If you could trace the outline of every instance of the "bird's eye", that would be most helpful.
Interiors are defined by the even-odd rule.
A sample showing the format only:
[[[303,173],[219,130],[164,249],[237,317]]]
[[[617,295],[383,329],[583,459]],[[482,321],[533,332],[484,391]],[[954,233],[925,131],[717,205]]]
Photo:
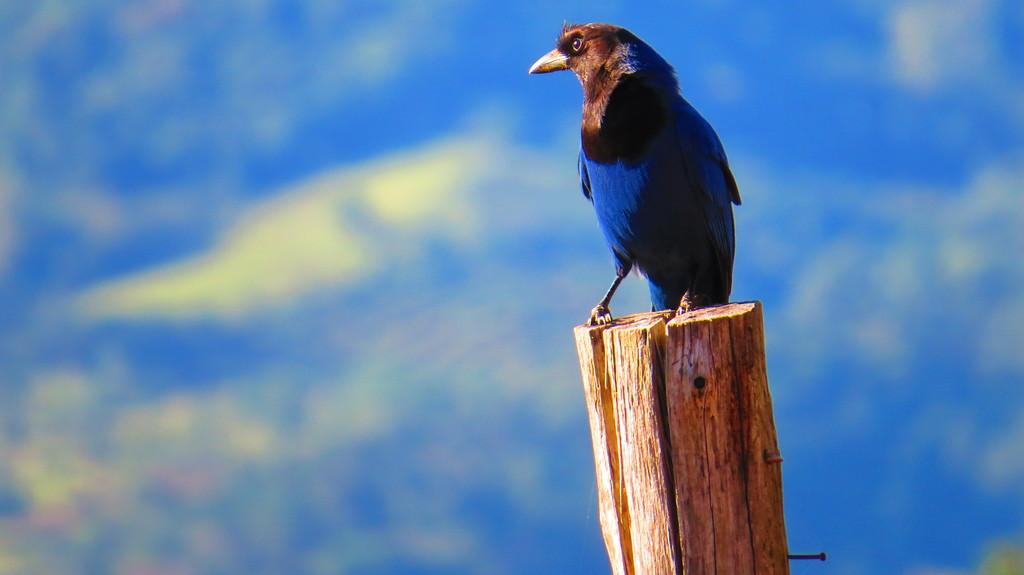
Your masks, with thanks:
[[[571,49],[573,53],[578,53],[582,50],[584,42],[582,37],[576,37],[571,44]]]

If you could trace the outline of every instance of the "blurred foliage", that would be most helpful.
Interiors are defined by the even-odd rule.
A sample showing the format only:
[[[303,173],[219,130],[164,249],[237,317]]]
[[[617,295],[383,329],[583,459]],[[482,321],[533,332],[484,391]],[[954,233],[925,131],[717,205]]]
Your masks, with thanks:
[[[378,271],[380,265],[400,265],[424,254],[419,248],[428,238],[456,240],[468,238],[476,226],[469,196],[488,172],[499,168],[486,142],[468,138],[412,155],[404,155],[355,170],[327,174],[274,195],[274,199],[243,215],[220,242],[206,254],[127,281],[116,281],[95,288],[83,298],[84,312],[101,317],[161,315],[176,316],[233,316],[299,298],[314,289],[355,283]]]
[[[1024,575],[1024,548],[1003,544],[994,548],[988,555],[985,560],[981,569],[981,575]]]
[[[37,380],[2,454],[6,476],[0,533],[6,549],[0,573],[232,572],[263,573],[405,572],[415,564],[417,572],[513,573],[536,569],[540,558],[527,556],[495,567],[491,558],[507,552],[492,546],[529,546],[541,543],[519,527],[543,517],[555,532],[586,527],[579,521],[551,522],[550,515],[590,494],[584,474],[561,477],[566,462],[546,461],[537,443],[568,431],[563,421],[538,426],[545,419],[530,414],[530,399],[501,385],[486,393],[474,392],[475,377],[452,380],[428,371],[412,377],[409,364],[384,365],[354,360],[345,373],[321,382],[258,381],[228,382],[201,392],[161,394],[144,401],[130,386],[134,378],[100,381],[79,373],[52,373]],[[424,425],[424,411],[450,412],[449,425]],[[573,456],[572,465],[586,468],[587,460]],[[494,419],[507,410],[521,415]]]

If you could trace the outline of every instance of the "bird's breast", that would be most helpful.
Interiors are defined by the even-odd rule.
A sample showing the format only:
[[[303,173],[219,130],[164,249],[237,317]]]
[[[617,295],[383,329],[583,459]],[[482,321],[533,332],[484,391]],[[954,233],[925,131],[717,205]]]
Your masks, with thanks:
[[[589,159],[599,163],[612,164],[622,161],[629,163],[642,159],[652,145],[666,130],[670,124],[665,98],[656,87],[639,77],[622,77],[611,89],[610,94],[596,95],[594,100],[585,102],[582,129],[582,146]]]
[[[699,240],[704,232],[703,213],[700,209],[679,156],[678,145],[670,134],[665,134],[653,141],[644,156],[636,161],[621,161],[606,163],[593,161],[585,153],[594,206],[601,229],[608,243],[618,252],[629,255],[642,267],[645,260],[664,258],[680,250],[682,246]]]

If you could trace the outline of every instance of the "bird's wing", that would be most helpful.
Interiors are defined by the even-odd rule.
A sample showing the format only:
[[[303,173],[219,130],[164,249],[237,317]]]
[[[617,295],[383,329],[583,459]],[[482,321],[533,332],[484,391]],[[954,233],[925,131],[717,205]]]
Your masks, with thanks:
[[[580,180],[581,188],[584,195],[588,200],[592,201],[592,195],[590,179],[583,150],[581,148],[578,158],[578,169]]]
[[[742,203],[737,185],[728,164],[724,149],[715,131],[699,113],[683,100],[677,108],[677,130],[683,158],[691,185],[700,191],[709,233],[715,246],[720,276],[726,296],[731,290],[732,268],[735,250],[735,234],[732,205]]]

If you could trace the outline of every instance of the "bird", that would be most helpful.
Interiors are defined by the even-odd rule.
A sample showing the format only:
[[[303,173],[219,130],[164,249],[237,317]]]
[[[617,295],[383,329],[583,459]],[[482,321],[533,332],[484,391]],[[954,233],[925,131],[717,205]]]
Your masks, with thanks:
[[[732,206],[741,204],[740,193],[720,139],[709,123],[681,94],[675,69],[643,40],[625,28],[606,23],[564,24],[554,49],[540,57],[529,69],[529,75],[566,70],[573,71],[583,87],[581,142],[577,166],[583,195],[592,203],[602,234],[615,262],[615,278],[603,298],[591,311],[588,326],[611,324],[610,303],[622,280],[634,269],[647,279],[653,311],[674,309],[680,314],[696,308],[727,303],[731,292],[735,245],[735,226]]]

